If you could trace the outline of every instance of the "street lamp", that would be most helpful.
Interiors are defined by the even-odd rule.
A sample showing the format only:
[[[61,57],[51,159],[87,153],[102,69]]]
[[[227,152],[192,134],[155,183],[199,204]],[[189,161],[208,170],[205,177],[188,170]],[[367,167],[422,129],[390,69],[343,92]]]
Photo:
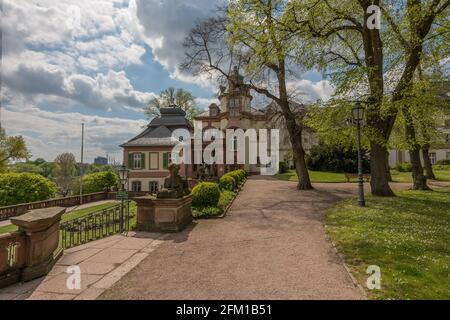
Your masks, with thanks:
[[[121,190],[120,190],[122,194],[120,194],[121,205],[120,210],[120,232],[124,232],[124,201],[126,196],[125,189],[125,184],[126,184],[128,180],[129,171],[123,164],[118,170],[119,177],[121,186]]]
[[[129,171],[123,164],[118,170],[120,182],[121,184],[121,191],[125,191],[125,184],[127,183],[128,179],[128,177]]]
[[[357,131],[357,140],[358,162],[358,205],[361,207],[365,207],[364,191],[364,187],[363,170],[362,163],[361,140],[361,123],[364,118],[364,109],[359,101],[352,110],[352,115],[353,121],[356,125]]]

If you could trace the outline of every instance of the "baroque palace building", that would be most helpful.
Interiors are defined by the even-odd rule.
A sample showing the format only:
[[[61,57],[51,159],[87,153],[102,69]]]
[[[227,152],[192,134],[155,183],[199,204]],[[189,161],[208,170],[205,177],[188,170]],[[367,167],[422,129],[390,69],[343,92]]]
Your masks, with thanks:
[[[194,118],[192,126],[187,120],[185,112],[176,106],[160,109],[161,116],[151,120],[146,129],[141,133],[121,146],[124,151],[124,164],[130,169],[129,182],[129,190],[155,192],[160,189],[169,173],[168,168],[174,157],[171,153],[172,148],[182,139],[172,137],[172,132],[177,129],[185,129],[190,131],[193,138],[194,128],[201,128],[203,131],[214,128],[222,131],[225,139],[225,129],[253,129],[267,129],[276,128],[269,115],[275,108],[273,103],[263,108],[256,108],[252,106],[253,98],[249,91],[248,87],[244,86],[243,78],[235,67],[226,87],[220,87],[220,92],[218,97],[220,104],[211,104],[205,111]],[[188,179],[192,187],[199,179],[215,179],[232,170],[242,168],[251,174],[259,174],[261,167],[258,157],[257,164],[245,164],[239,165],[215,164],[210,166],[203,164],[182,164],[180,168],[180,175]],[[292,155],[290,143],[286,131],[279,127],[280,131],[280,144],[279,153],[280,159],[285,161],[292,165]],[[311,130],[305,128],[303,140],[304,148],[308,150],[318,141]],[[248,144],[246,144],[246,158],[248,161]],[[295,104],[296,108],[304,108],[304,106]],[[210,141],[204,142],[204,146],[208,145]]]

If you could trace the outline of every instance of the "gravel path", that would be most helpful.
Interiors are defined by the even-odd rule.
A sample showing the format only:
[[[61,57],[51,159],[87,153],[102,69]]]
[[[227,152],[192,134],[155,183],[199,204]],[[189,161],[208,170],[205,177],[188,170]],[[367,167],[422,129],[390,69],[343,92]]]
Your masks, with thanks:
[[[325,210],[340,200],[353,194],[356,184],[315,184],[316,190],[299,192],[295,188],[295,183],[277,180],[267,177],[251,177],[224,220],[199,220],[182,233],[171,235],[171,241],[167,241],[145,259],[134,269],[101,296],[100,299],[365,299],[363,292],[353,284],[350,277],[326,236],[323,224]]]

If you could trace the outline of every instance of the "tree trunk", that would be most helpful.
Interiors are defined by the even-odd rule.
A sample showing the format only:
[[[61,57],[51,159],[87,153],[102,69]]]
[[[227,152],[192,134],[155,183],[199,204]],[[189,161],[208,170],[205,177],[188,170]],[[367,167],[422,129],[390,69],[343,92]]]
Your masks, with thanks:
[[[376,196],[380,196],[391,197],[395,195],[389,185],[388,169],[387,162],[387,148],[373,141],[371,143],[370,157],[371,177],[371,188],[372,194]]]
[[[415,190],[430,190],[430,189],[427,185],[427,179],[424,173],[420,158],[420,149],[416,148],[409,150],[409,152],[412,166],[413,188]]]
[[[388,150],[386,156],[386,160],[387,174],[388,182],[393,182],[392,176],[390,171],[389,160],[389,152]]]
[[[306,166],[305,153],[302,143],[302,126],[297,121],[296,115],[290,108],[285,76],[285,64],[284,60],[280,60],[277,72],[278,83],[279,85],[279,100],[277,102],[282,110],[292,147],[297,176],[299,181],[297,187],[300,190],[309,190],[313,189],[309,176],[309,173]]]
[[[405,127],[406,142],[407,140],[410,145],[409,152],[410,156],[410,160],[412,165],[413,189],[416,190],[431,190],[427,185],[427,178],[425,177],[423,168],[421,163],[420,154],[420,147],[417,142],[416,139],[415,129],[407,106],[403,106],[402,111],[406,122]]]
[[[425,175],[427,179],[434,180],[436,180],[436,177],[433,171],[433,170],[430,157],[429,154],[429,145],[424,145],[422,151],[422,155],[424,162]]]

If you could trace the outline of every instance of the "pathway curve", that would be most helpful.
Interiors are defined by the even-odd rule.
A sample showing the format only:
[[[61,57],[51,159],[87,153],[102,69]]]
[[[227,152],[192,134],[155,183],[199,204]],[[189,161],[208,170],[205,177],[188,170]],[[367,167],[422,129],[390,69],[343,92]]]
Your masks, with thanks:
[[[341,199],[351,195],[355,186],[350,185],[346,188],[337,184],[316,185],[316,190],[299,192],[295,188],[295,183],[276,180],[266,177],[252,177],[246,183],[243,190],[236,200],[227,216],[221,220],[200,220],[183,232],[172,236],[172,241],[163,244],[146,258],[135,268],[102,295],[100,299],[365,299],[364,293],[354,285],[349,275],[325,234],[323,222],[325,210]]]

